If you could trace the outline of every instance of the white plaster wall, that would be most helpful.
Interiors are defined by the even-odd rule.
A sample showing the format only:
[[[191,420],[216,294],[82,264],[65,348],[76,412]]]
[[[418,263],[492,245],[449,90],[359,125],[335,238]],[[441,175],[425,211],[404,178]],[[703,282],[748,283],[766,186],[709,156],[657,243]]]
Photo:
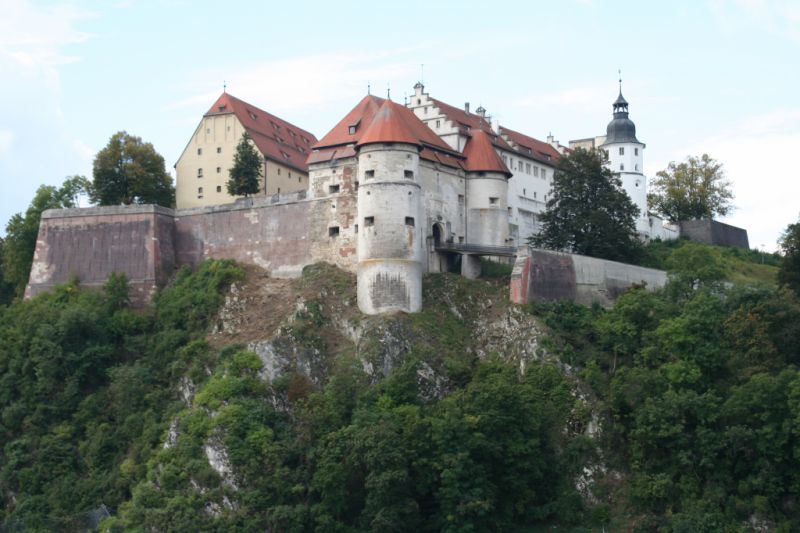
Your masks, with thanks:
[[[509,226],[507,205],[508,197],[508,185],[506,176],[501,173],[470,173],[467,179],[467,191],[468,221],[466,242],[472,244],[482,244],[498,246],[503,246],[507,244]],[[497,198],[496,202],[492,203],[491,198]]]
[[[551,192],[553,176],[555,171],[554,167],[547,166],[537,161],[528,160],[515,155],[514,164],[519,168],[518,161],[522,160],[524,165],[522,171],[516,170],[513,175],[508,181],[508,194],[507,203],[509,215],[510,236],[515,239],[513,245],[524,244],[528,237],[539,232],[541,228],[538,222],[538,215],[544,212]],[[527,162],[531,162],[531,171],[527,171]],[[506,154],[509,163],[512,159]]]
[[[416,146],[400,144],[375,144],[361,147],[358,158],[359,183],[357,208],[358,218],[358,307],[366,314],[394,311],[416,312],[421,308],[421,279],[424,256],[424,233],[422,203],[422,189],[419,183],[419,156]],[[370,171],[375,172],[372,177],[367,176]]]

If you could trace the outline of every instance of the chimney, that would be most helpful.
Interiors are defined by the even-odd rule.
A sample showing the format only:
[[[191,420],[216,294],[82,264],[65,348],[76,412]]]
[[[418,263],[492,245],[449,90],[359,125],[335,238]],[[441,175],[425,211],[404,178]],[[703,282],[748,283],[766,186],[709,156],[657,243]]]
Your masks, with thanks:
[[[470,113],[470,104],[469,102],[465,102],[464,107],[464,109],[466,113]]]

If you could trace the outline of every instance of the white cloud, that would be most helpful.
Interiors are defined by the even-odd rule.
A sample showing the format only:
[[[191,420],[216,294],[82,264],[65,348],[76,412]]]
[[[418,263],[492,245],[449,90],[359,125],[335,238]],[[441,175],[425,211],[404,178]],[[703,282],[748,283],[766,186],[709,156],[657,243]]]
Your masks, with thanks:
[[[14,140],[14,135],[12,131],[6,130],[0,130],[0,155],[10,151]]]
[[[209,105],[221,92],[223,80],[227,80],[229,92],[245,100],[260,105],[277,114],[323,107],[331,102],[348,99],[365,93],[370,82],[373,94],[386,95],[387,84],[392,88],[394,100],[400,100],[409,80],[419,72],[419,65],[407,59],[408,54],[414,54],[423,46],[393,50],[368,52],[345,50],[263,62],[230,68],[224,72],[210,73],[204,70],[202,82],[193,81],[192,86],[206,86],[205,90],[169,105],[168,109],[195,108]]]
[[[756,28],[773,35],[780,35],[796,41],[800,41],[800,4],[795,0],[710,0],[709,4],[711,12],[719,27],[728,32],[738,32],[744,29]]]
[[[58,80],[57,67],[78,60],[76,56],[65,53],[64,46],[85,42],[90,35],[77,30],[75,26],[76,22],[92,15],[65,3],[46,6],[37,6],[26,0],[4,0],[3,5],[3,12],[0,18],[0,66],[19,73],[44,77],[49,84],[57,86]]]

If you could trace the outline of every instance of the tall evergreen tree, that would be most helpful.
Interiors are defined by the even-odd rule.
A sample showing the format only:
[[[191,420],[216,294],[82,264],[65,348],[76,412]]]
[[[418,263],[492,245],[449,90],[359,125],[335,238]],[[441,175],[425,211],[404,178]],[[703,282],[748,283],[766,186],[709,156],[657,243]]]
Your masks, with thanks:
[[[229,169],[229,179],[227,183],[227,190],[230,195],[235,196],[247,196],[258,192],[259,188],[260,179],[262,175],[261,168],[261,159],[259,154],[251,143],[251,138],[249,134],[245,133],[238,144],[234,158],[234,164],[233,168]]]
[[[634,260],[642,250],[635,231],[635,219],[638,213],[638,208],[622,188],[620,179],[606,167],[604,151],[577,149],[561,158],[553,179],[553,186],[546,210],[540,217],[543,227],[540,233],[529,238],[529,243],[535,246],[571,252],[606,259],[625,261]]]

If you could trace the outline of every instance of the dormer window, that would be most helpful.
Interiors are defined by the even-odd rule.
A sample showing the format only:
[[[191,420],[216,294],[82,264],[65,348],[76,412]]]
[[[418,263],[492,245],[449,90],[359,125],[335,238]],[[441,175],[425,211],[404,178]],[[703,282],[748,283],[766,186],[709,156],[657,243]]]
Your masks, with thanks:
[[[223,104],[223,105],[218,106],[218,110],[221,112],[225,110],[226,109],[226,105]]]
[[[348,133],[353,136],[356,132],[356,128],[357,129],[355,125],[351,125],[348,129]]]
[[[251,111],[248,112],[251,119],[255,121],[256,119],[257,121],[257,116]]]

